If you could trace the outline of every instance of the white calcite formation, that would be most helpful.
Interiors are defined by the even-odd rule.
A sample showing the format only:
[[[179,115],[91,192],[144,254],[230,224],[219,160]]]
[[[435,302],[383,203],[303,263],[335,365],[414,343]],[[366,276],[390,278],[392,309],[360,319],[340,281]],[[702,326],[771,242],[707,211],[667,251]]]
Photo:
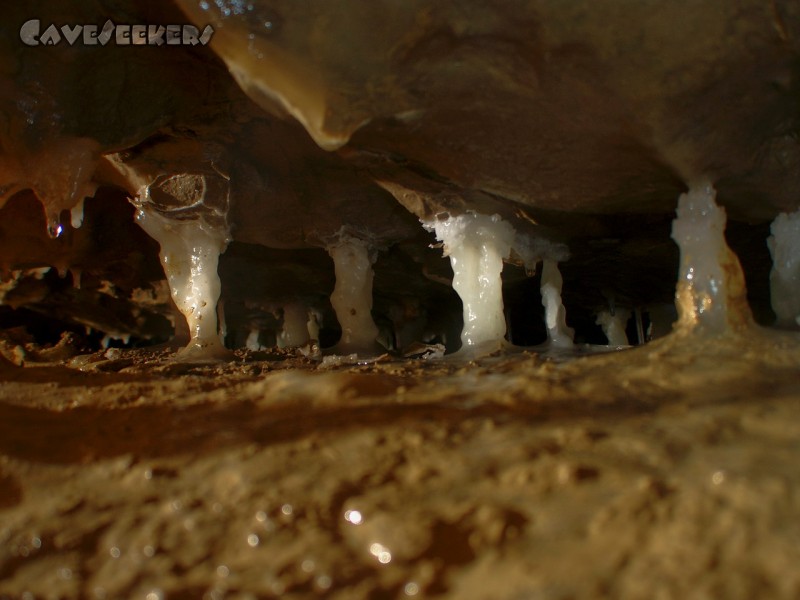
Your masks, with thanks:
[[[768,239],[769,250],[772,256],[773,264],[770,276],[771,304],[777,318],[776,325],[783,327],[795,327],[800,326],[800,210],[789,214],[784,213],[779,215],[771,225],[771,235]]]
[[[544,258],[543,262],[540,288],[543,305],[545,309],[545,321],[548,337],[548,343],[556,347],[569,347],[573,345],[574,335],[574,330],[566,325],[566,310],[563,304],[561,296],[563,284],[563,279],[558,268],[557,262]]]
[[[154,239],[160,244],[160,257],[169,285],[172,299],[186,319],[190,334],[189,344],[176,356],[180,360],[205,360],[227,355],[218,330],[217,304],[220,296],[221,286],[217,269],[219,257],[225,250],[230,239],[227,228],[208,225],[202,217],[184,221],[166,217],[144,203],[139,202],[136,217],[137,223]]]
[[[379,332],[371,314],[373,301],[372,294],[374,272],[372,267],[375,257],[367,242],[340,232],[335,241],[328,245],[326,249],[333,260],[336,280],[335,287],[330,299],[342,331],[341,339],[332,351],[336,354],[362,354],[375,352],[377,348],[376,338]]]
[[[245,342],[245,348],[251,351],[260,351],[264,349],[264,348],[260,342],[260,331],[258,327],[254,327],[250,329],[250,330],[247,338]]]
[[[306,324],[309,340],[319,341],[320,335],[320,323],[322,320],[322,316],[320,312],[313,308],[309,308],[308,313],[308,319]]]
[[[626,332],[626,325],[630,317],[630,311],[625,311],[617,309],[613,314],[610,310],[602,310],[597,313],[596,323],[601,326],[610,346],[627,346],[629,343]]]
[[[277,345],[281,348],[302,346],[309,341],[309,330],[308,326],[309,312],[303,304],[298,302],[294,302],[288,304],[283,307],[283,314],[281,331],[277,334]]]
[[[709,182],[699,182],[679,198],[676,218],[673,222],[672,237],[680,248],[680,264],[676,295],[676,307],[678,311],[678,329],[685,331],[689,330],[711,334],[720,334],[750,326],[752,322],[752,317],[747,303],[743,272],[737,258],[727,245],[724,235],[726,220],[725,210],[715,203],[716,192]]]
[[[512,249],[514,253],[522,262],[529,276],[535,275],[537,269],[538,263],[545,259],[549,259],[556,262],[562,262],[568,260],[570,255],[568,247],[562,243],[554,242],[543,237],[520,233],[516,234]]]
[[[85,198],[80,198],[75,206],[70,209],[70,221],[73,228],[76,229],[80,228],[83,222],[84,218],[84,208]]]
[[[464,324],[461,335],[462,346],[466,348],[492,342],[503,342],[506,332],[506,323],[503,310],[502,283],[501,276],[504,259],[508,259],[515,236],[514,229],[498,215],[488,216],[470,212],[462,215],[439,217],[434,221],[423,225],[428,229],[435,231],[437,239],[444,243],[444,255],[449,256],[454,276],[452,286],[462,300]]]

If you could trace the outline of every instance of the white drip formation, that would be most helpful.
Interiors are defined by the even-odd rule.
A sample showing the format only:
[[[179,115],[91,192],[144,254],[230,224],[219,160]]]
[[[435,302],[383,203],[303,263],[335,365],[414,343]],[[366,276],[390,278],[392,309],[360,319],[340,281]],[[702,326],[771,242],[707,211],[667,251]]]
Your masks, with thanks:
[[[225,250],[229,241],[228,229],[210,227],[201,219],[184,221],[168,218],[151,209],[142,207],[137,210],[136,221],[160,246],[160,259],[169,284],[172,299],[187,321],[190,334],[189,344],[178,355],[177,359],[194,360],[210,359],[226,354],[218,329],[217,305],[220,296],[221,286],[217,268],[219,257]]]
[[[574,335],[574,330],[566,325],[566,310],[563,304],[561,294],[563,286],[563,279],[558,268],[557,262],[549,259],[543,259],[540,289],[543,305],[545,309],[545,321],[549,343],[556,347],[568,348],[573,345]]]
[[[71,224],[74,229],[80,228],[83,222],[84,218],[84,208],[85,198],[80,198],[74,206],[70,210],[70,218]]]
[[[456,217],[448,215],[429,223],[423,223],[426,229],[435,231],[437,239],[444,243],[444,255],[449,256],[454,275],[452,286],[462,300],[464,324],[461,335],[463,347],[471,347],[490,342],[503,342],[506,332],[506,323],[503,310],[502,283],[501,276],[504,259],[508,259],[515,236],[514,229],[498,215],[488,216],[470,212]]]
[[[250,330],[245,342],[245,348],[251,351],[260,351],[265,349],[260,342],[260,329],[257,327],[252,327]]]
[[[679,327],[711,334],[721,334],[741,325],[749,325],[752,320],[746,298],[743,273],[738,260],[726,243],[724,233],[726,222],[726,211],[715,203],[716,192],[710,182],[701,182],[679,197],[677,217],[673,222],[672,237],[680,249],[680,264],[676,295],[676,305],[679,316]]]
[[[322,320],[322,316],[320,312],[312,307],[308,309],[306,326],[308,334],[309,340],[319,341],[320,335],[320,323]]]
[[[294,302],[288,304],[283,307],[283,317],[281,330],[277,336],[277,343],[280,348],[294,347],[298,347],[303,345],[309,341],[308,319],[309,317],[308,311],[304,305],[298,302]]]
[[[771,226],[771,235],[768,239],[768,245],[773,261],[773,265],[770,276],[771,300],[772,307],[777,317],[776,325],[783,327],[793,327],[800,326],[800,209],[790,214],[785,213],[778,215]]]
[[[531,274],[542,260],[540,289],[549,346],[568,349],[574,346],[574,330],[567,325],[562,295],[563,280],[557,262],[569,255],[566,246],[519,234],[498,215],[490,216],[469,212],[457,216],[443,215],[422,224],[441,241],[453,271],[452,286],[463,302],[462,348],[472,348],[505,341],[506,329],[502,289],[502,269],[512,250]],[[724,239],[725,211],[715,203],[715,190],[705,181],[680,196],[671,235],[680,247],[680,272],[676,290],[677,330],[716,334],[752,324],[741,267]],[[219,257],[230,241],[227,226],[210,226],[202,216],[189,220],[171,219],[145,204],[139,204],[136,220],[161,246],[160,256],[174,302],[186,318],[192,340],[178,358],[203,359],[225,354],[219,332],[217,308],[220,295],[220,282],[217,270]],[[380,332],[371,315],[375,252],[368,242],[341,230],[326,248],[334,263],[336,283],[330,299],[342,330],[341,340],[331,351],[336,354],[368,354],[379,350],[376,340]],[[769,246],[774,262],[772,281],[773,306],[781,324],[800,325],[800,212],[778,217],[773,224]],[[276,338],[279,347],[299,347],[319,337],[320,314],[297,301],[282,306],[282,327]],[[625,329],[631,312],[599,310],[596,321],[602,328],[610,346],[629,346]],[[261,349],[258,329],[252,330],[246,342],[248,349]],[[658,333],[665,334],[672,316],[665,317]],[[659,320],[653,310],[653,329]]]
[[[336,284],[330,299],[342,331],[342,336],[334,350],[335,354],[368,353],[374,351],[379,331],[371,315],[373,301],[372,292],[374,274],[372,266],[375,258],[366,242],[340,232],[335,242],[327,246],[327,250],[334,262]]]
[[[617,309],[613,315],[610,310],[602,310],[597,313],[596,323],[601,326],[610,346],[625,346],[629,345],[629,341],[625,329],[630,316],[630,311],[624,311]]]

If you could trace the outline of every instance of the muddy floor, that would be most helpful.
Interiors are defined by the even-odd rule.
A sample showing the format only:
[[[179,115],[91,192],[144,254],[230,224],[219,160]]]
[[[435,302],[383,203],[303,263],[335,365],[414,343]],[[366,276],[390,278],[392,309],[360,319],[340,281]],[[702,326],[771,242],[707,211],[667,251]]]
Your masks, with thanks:
[[[797,336],[754,332],[711,341],[677,334],[643,347],[607,354],[567,358],[526,351],[473,360],[381,360],[372,364],[333,365],[287,354],[238,354],[228,363],[197,365],[172,363],[166,350],[109,350],[84,358],[62,349],[5,348],[0,399],[0,598],[141,598],[395,598],[424,597],[526,599],[611,598],[800,598],[800,347]]]

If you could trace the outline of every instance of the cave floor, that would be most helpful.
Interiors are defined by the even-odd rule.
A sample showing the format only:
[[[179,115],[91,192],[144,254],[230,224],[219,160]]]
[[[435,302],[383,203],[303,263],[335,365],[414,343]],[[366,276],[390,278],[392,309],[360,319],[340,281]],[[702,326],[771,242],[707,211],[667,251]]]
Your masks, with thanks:
[[[172,363],[156,350],[118,350],[83,364],[83,370],[55,362],[1,367],[0,397],[0,598],[387,598],[443,596],[457,598],[797,598],[800,594],[800,345],[796,335],[755,332],[714,340],[677,335],[634,349],[556,362],[528,351],[478,360],[384,361],[361,365],[321,366],[309,359],[249,354],[215,366]]]

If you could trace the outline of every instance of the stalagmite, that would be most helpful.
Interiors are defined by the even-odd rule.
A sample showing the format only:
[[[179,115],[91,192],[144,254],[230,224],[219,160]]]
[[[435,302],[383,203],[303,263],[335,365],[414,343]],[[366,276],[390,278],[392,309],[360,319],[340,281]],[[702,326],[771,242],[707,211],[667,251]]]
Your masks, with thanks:
[[[541,289],[542,302],[545,309],[545,319],[549,344],[558,347],[568,347],[573,346],[574,330],[566,325],[566,310],[562,302],[561,293],[563,285],[563,279],[558,268],[557,262],[549,259],[544,259],[542,268]]]
[[[277,337],[277,343],[280,348],[303,346],[309,339],[309,333],[307,324],[308,320],[308,311],[304,305],[298,302],[286,304],[283,308],[283,317],[282,328]]]
[[[219,358],[227,355],[218,330],[217,306],[221,289],[220,281],[217,271],[219,257],[225,250],[230,239],[227,228],[209,226],[203,217],[187,220],[166,217],[139,200],[136,216],[137,223],[160,244],[160,257],[170,288],[172,299],[187,320],[191,338],[189,344],[178,353],[178,360],[201,360]]]
[[[776,324],[781,327],[793,327],[800,326],[800,209],[790,214],[782,213],[775,219],[771,226],[771,235],[768,239],[768,244],[773,262],[770,278],[771,304],[777,318]]]
[[[340,232],[335,241],[327,246],[327,250],[334,262],[336,281],[335,287],[330,299],[342,331],[341,339],[333,349],[334,354],[361,354],[378,352],[379,348],[375,340],[378,334],[378,329],[371,315],[372,305],[373,268],[374,258],[367,242]]]
[[[683,331],[694,331],[711,334],[721,334],[731,330],[738,330],[752,325],[752,316],[747,302],[744,276],[737,258],[727,245],[724,235],[726,216],[724,208],[718,207],[715,202],[716,193],[710,182],[704,181],[690,187],[688,193],[681,195],[678,202],[677,217],[673,222],[672,237],[680,248],[680,265],[676,296],[676,306],[679,318],[676,328]]]
[[[508,258],[515,235],[514,229],[497,215],[489,216],[470,212],[455,217],[448,215],[433,222],[424,224],[427,229],[435,231],[437,239],[443,242],[445,256],[449,256],[454,275],[452,286],[462,300],[464,324],[461,335],[462,346],[466,348],[493,342],[503,342],[506,332],[506,323],[503,311],[502,282],[501,277],[504,259]]]
[[[245,348],[252,351],[260,351],[264,349],[260,342],[260,331],[258,327],[253,327],[250,331],[247,338],[245,342]]]
[[[602,310],[598,312],[596,323],[601,326],[610,346],[627,346],[629,343],[625,329],[627,322],[630,317],[630,311],[626,311],[617,309],[613,314],[610,310]]]
[[[319,341],[320,333],[320,323],[322,319],[321,313],[317,310],[313,308],[309,308],[308,313],[308,319],[306,324],[309,340]]]

